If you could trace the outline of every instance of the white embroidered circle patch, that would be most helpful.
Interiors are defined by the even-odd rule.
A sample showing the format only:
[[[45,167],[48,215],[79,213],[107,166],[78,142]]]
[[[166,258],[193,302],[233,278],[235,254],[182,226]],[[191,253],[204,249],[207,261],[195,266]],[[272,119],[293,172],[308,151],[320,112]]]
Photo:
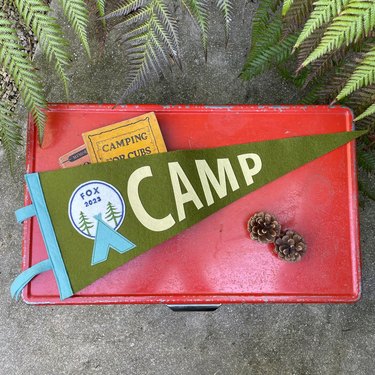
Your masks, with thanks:
[[[113,186],[103,181],[96,180],[92,180],[78,186],[73,193],[70,199],[68,211],[70,220],[73,226],[79,233],[88,238],[94,239],[96,231],[97,223],[96,215],[101,214],[102,220],[115,230],[121,226],[125,216],[125,203],[119,191]]]

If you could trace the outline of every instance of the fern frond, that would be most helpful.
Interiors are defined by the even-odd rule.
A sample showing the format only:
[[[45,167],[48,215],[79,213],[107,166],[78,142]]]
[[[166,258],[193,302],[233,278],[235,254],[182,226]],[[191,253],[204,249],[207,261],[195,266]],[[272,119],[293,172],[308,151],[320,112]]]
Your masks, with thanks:
[[[125,16],[122,16],[116,24],[116,27],[120,26],[130,27],[132,24],[141,23],[143,22],[150,17],[152,8],[148,7],[142,7],[130,13]]]
[[[179,41],[177,24],[176,20],[173,16],[169,10],[168,6],[162,1],[155,1],[154,10],[156,15],[155,20],[155,29],[161,41],[167,45],[172,58],[179,66],[181,68]]]
[[[357,160],[360,167],[364,170],[368,172],[374,172],[375,170],[375,153],[370,151],[358,150],[357,153]]]
[[[375,132],[375,114],[368,116],[359,121],[356,122],[356,127],[359,129],[364,129],[369,131],[373,133]]]
[[[54,18],[48,15],[50,8],[45,4],[43,0],[13,0],[14,3],[19,13],[22,17],[26,25],[31,28],[34,34],[38,38],[40,46],[48,61],[53,63],[56,71],[64,85],[65,90],[68,96],[68,78],[65,70],[70,60],[70,56],[67,49],[67,43],[63,36],[62,30]]]
[[[177,24],[175,19],[169,10],[167,0],[151,0],[145,5],[140,5],[139,1],[130,0],[120,6],[120,8],[109,14],[112,19],[117,14],[122,14],[121,22],[117,25],[127,27],[121,38],[126,47],[129,68],[125,91],[121,99],[143,85],[148,80],[150,75],[158,75],[163,74],[165,67],[169,66],[172,60],[181,66],[180,57]],[[127,12],[126,9],[133,9]]]
[[[230,0],[217,0],[217,5],[221,12],[224,18],[225,24],[225,42],[227,46],[229,36],[230,26],[232,19],[232,14],[233,8],[232,1]]]
[[[283,40],[277,44],[266,49],[262,52],[256,57],[247,64],[245,65],[244,69],[241,74],[241,76],[244,80],[248,80],[262,73],[268,69],[273,65],[276,65],[284,61],[289,58],[292,49],[295,42],[297,38],[297,34],[291,34]]]
[[[319,94],[323,84],[323,82],[321,78],[315,80],[313,85],[311,86],[310,87],[308,93],[302,98],[301,103],[302,104],[307,105],[316,104],[319,99],[320,95]]]
[[[252,35],[251,46],[246,59],[244,70],[246,70],[246,66],[263,51],[273,45],[277,44],[280,40],[282,28],[282,22],[280,14],[275,16],[273,20],[268,24],[268,30],[261,35],[257,37]]]
[[[208,5],[208,0],[181,0],[183,4],[186,8],[192,17],[197,23],[201,33],[201,39],[203,47],[205,52],[205,57],[207,61],[207,54],[208,32],[208,16],[209,12]]]
[[[105,19],[110,19],[112,18],[125,16],[134,11],[145,6],[150,1],[148,0],[123,0],[119,6],[114,10],[105,15]]]
[[[20,93],[26,107],[31,113],[38,128],[40,138],[43,132],[45,121],[45,114],[43,110],[46,106],[43,89],[38,76],[31,62],[19,42],[14,23],[6,19],[4,13],[0,11],[0,63],[11,77],[14,81]]]
[[[62,6],[65,15],[82,44],[89,58],[91,55],[87,36],[88,16],[88,11],[87,6],[84,0],[59,0]],[[104,11],[104,0],[103,3],[103,13]],[[100,0],[98,0],[98,5]]]
[[[371,85],[371,86],[364,87],[352,93],[346,102],[349,106],[354,108],[357,111],[361,112],[370,105],[375,102],[375,85]]]
[[[347,47],[344,45],[337,50],[325,55],[312,63],[309,68],[320,70],[322,66],[326,65],[327,69],[320,73],[325,74],[327,79],[324,86],[320,92],[322,99],[324,98],[330,101],[334,101],[339,92],[343,89],[346,83],[355,70],[359,62],[363,60],[365,53],[369,51],[373,45],[373,40],[368,38],[359,45]],[[333,60],[331,64],[325,64],[319,65],[328,58]]]
[[[306,79],[306,85],[318,77],[328,74],[333,68],[338,67],[342,64],[344,58],[347,57],[347,47],[345,46],[337,50],[325,55],[311,63],[312,64],[308,67],[310,71]],[[340,76],[341,80],[340,86],[341,88],[347,76],[354,70],[354,66],[350,64],[349,60],[347,65],[345,65],[346,74],[345,77],[342,71]],[[332,92],[337,93],[337,90]]]
[[[300,67],[303,62],[319,44],[320,41],[325,31],[325,27],[321,27],[313,32],[308,38],[304,40],[298,49],[297,56],[297,63]],[[294,46],[292,53],[296,52],[295,51],[295,48]]]
[[[303,29],[300,34],[294,47],[294,49],[298,48],[305,40],[311,36],[313,32],[329,22],[340,13],[343,8],[348,4],[349,0],[318,0],[313,4],[314,8],[309,18],[305,24]]]
[[[356,122],[356,127],[359,129],[365,129],[373,133],[375,132],[375,114],[362,118],[364,119],[361,120]]]
[[[327,74],[324,86],[323,85],[319,93],[319,98],[321,103],[329,102],[329,103],[333,102],[337,94],[343,87],[347,78],[347,74],[346,71],[341,71],[341,67],[339,67],[331,74]]]
[[[358,179],[358,186],[360,191],[369,198],[375,201],[375,192],[373,187],[370,187],[368,183],[367,183],[362,179]]]
[[[337,96],[336,98],[338,101],[349,95],[356,90],[360,89],[362,87],[370,85],[375,83],[375,47],[373,47],[365,56],[363,60],[357,67],[352,75],[349,79],[345,86]]]
[[[262,0],[259,4],[255,14],[252,22],[251,45],[253,46],[260,37],[266,38],[265,32],[267,34],[267,29],[272,20],[275,16],[281,20],[281,12],[276,12],[282,0]]]
[[[294,1],[295,0],[284,0],[282,10],[282,16],[285,16],[287,12],[288,12]]]
[[[364,35],[368,35],[375,25],[375,2],[372,0],[350,0],[348,4],[342,12],[333,19],[332,23],[328,27],[319,45],[308,57],[302,64],[302,66],[306,66],[323,55],[341,47],[344,44],[348,45],[359,40]]]
[[[11,170],[12,172],[16,153],[16,151],[22,140],[21,131],[21,127],[17,123],[14,118],[14,114],[8,107],[4,101],[0,101],[0,139],[1,143],[4,148],[9,164]]]
[[[252,24],[250,48],[247,55],[245,64],[242,71],[246,71],[246,68],[257,55],[269,46],[275,44],[280,40],[282,27],[282,18],[279,6],[282,0],[265,0],[260,2],[254,16]]]
[[[97,10],[104,23],[105,23],[105,18],[104,20],[105,14],[105,10],[106,0],[96,0],[96,4]]]
[[[368,116],[375,114],[375,103],[371,105],[363,112],[363,113],[354,119],[354,121],[359,121],[363,119]]]
[[[282,77],[288,81],[292,82],[296,87],[301,88],[305,85],[306,77],[307,79],[308,70],[306,69],[303,70],[297,75],[291,72],[288,66],[281,64],[276,68],[281,76]]]
[[[279,6],[280,4],[280,0],[265,0],[260,2],[252,23],[251,44],[250,48],[248,52],[244,66],[240,75],[244,80],[248,79],[246,73],[253,60],[261,53],[266,50],[271,46],[277,44],[280,40],[282,28],[282,18]]]
[[[301,26],[305,23],[309,16],[311,12],[312,8],[313,0],[294,0],[291,4],[290,8],[283,18],[284,24],[284,35],[288,35],[290,33],[295,31],[300,30]]]

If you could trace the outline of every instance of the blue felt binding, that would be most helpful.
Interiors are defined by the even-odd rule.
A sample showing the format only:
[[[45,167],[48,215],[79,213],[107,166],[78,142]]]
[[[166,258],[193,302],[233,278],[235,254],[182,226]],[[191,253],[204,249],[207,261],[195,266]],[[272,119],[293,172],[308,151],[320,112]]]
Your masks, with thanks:
[[[69,279],[58,244],[50,217],[48,211],[45,200],[38,173],[33,173],[25,176],[28,188],[33,204],[47,251],[49,258],[57,283],[61,300],[65,299],[73,295],[73,291],[71,287]]]
[[[30,205],[23,207],[19,209],[15,212],[17,222],[20,223],[33,216],[37,214],[36,213],[35,208],[33,204],[30,204]]]
[[[12,298],[18,300],[19,297],[24,287],[36,276],[41,273],[52,269],[52,265],[49,259],[48,259],[34,265],[26,270],[16,277],[12,284],[10,289]]]

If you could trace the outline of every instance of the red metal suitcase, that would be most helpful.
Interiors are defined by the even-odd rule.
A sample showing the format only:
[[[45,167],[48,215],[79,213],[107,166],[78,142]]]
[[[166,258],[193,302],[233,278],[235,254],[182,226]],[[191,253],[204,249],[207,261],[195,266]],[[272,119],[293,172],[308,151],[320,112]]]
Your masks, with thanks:
[[[276,180],[230,205],[189,229],[117,269],[69,299],[60,301],[51,271],[38,276],[24,289],[23,298],[27,303],[42,304],[161,303],[165,304],[200,305],[225,303],[310,302],[355,302],[360,296],[360,265],[355,147],[352,142]],[[212,147],[305,135],[352,130],[352,116],[350,110],[340,107],[313,106],[309,107],[257,106],[196,106],[125,105],[114,108],[110,105],[51,104],[49,108],[43,148],[39,147],[34,125],[29,120],[27,151],[27,173],[59,168],[58,157],[83,144],[81,133],[89,130],[152,111],[156,113],[168,150]],[[268,247],[249,240],[245,220],[258,210],[266,210],[276,215],[284,227],[291,227],[303,235],[308,245],[307,253],[301,262],[292,264],[279,260]],[[40,231],[33,218],[24,224],[23,250],[23,270],[47,257]],[[25,198],[26,204],[31,203],[26,192]]]

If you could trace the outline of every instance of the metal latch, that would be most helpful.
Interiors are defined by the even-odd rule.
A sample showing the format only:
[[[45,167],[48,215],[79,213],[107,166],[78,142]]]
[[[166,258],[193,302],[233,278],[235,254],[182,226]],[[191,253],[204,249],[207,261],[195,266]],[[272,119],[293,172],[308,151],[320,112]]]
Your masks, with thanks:
[[[167,304],[166,306],[170,308],[172,310],[176,312],[187,311],[214,311],[218,309],[221,305],[222,304]]]

